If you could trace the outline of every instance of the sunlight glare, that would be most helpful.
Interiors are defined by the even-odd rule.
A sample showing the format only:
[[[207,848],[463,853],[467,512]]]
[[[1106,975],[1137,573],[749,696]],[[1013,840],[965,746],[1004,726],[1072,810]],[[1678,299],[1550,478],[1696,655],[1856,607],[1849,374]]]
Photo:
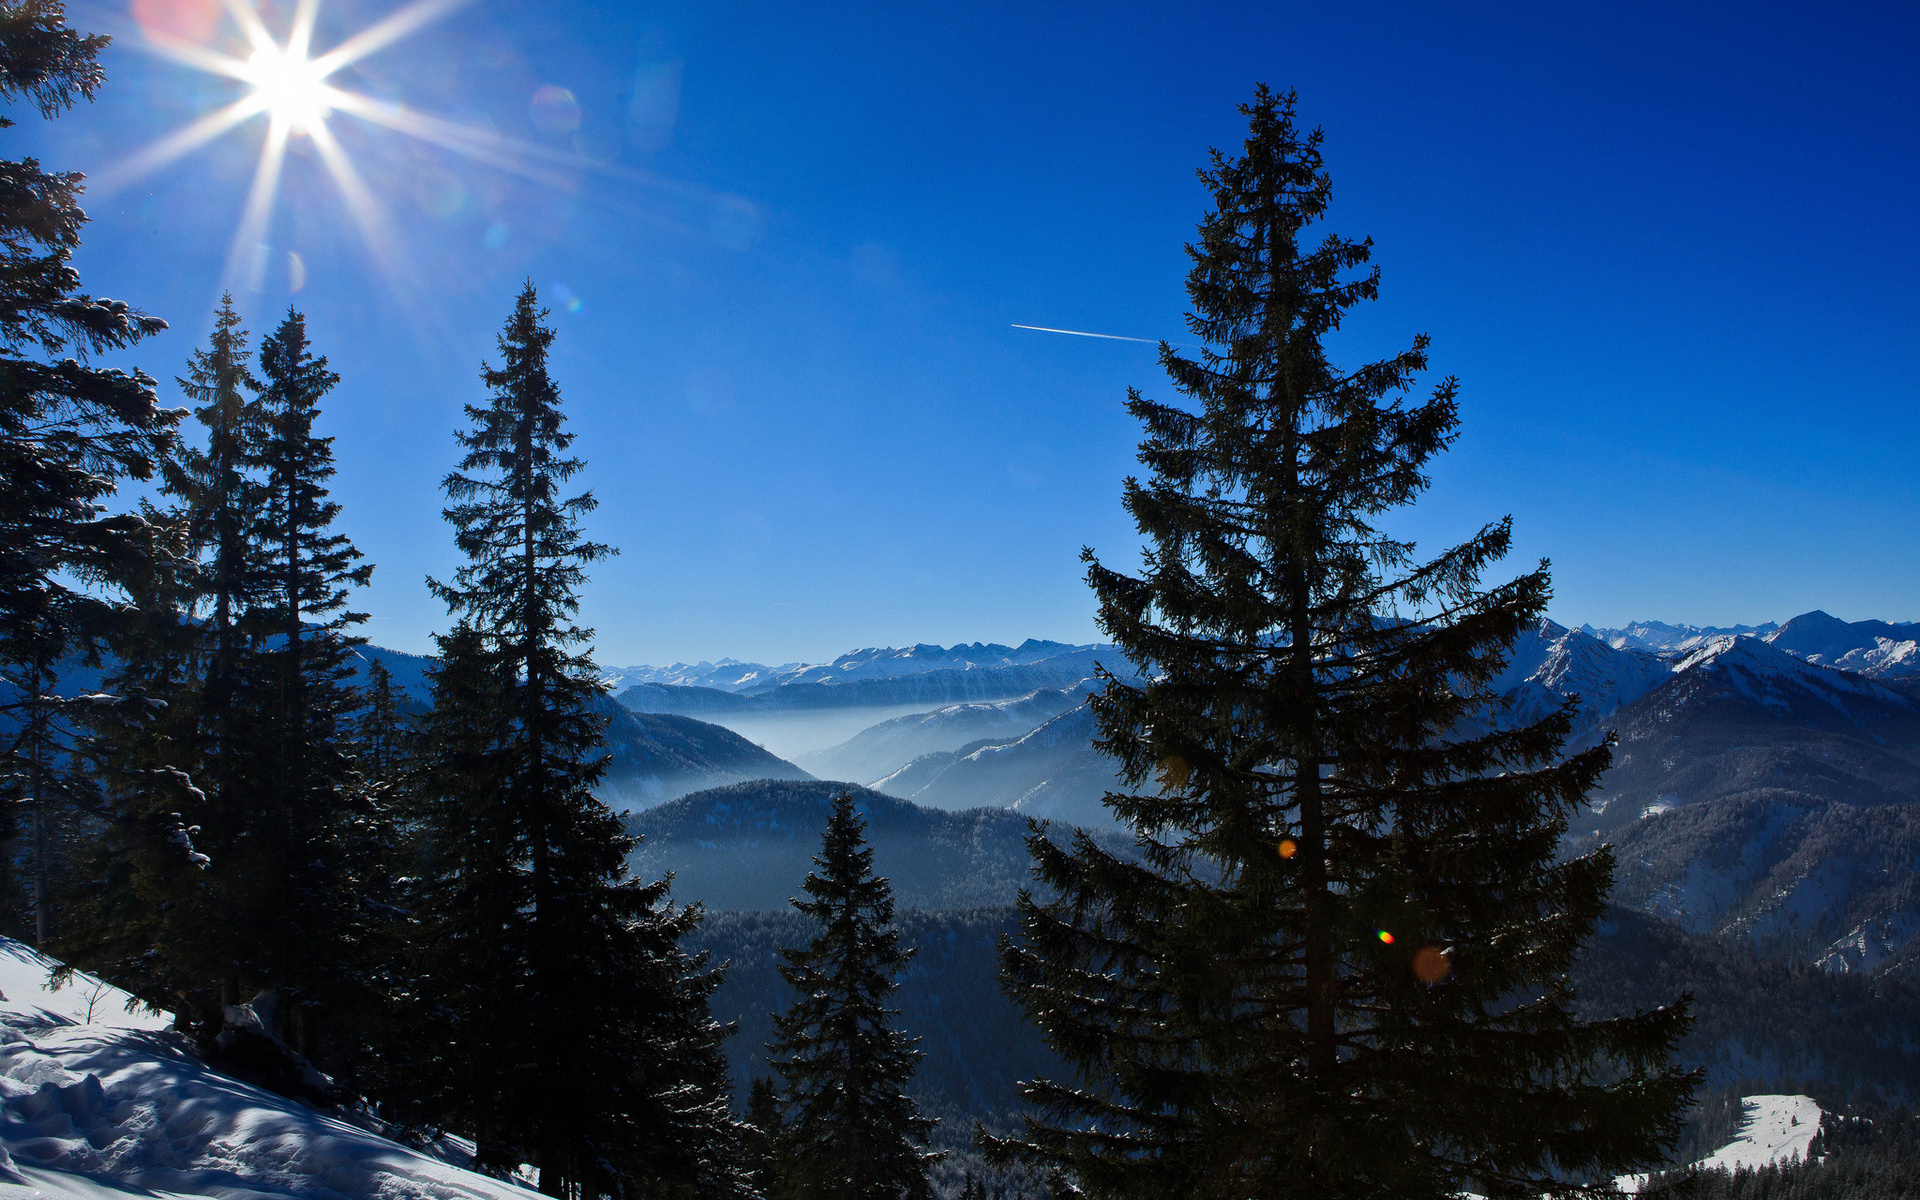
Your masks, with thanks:
[[[324,69],[301,55],[272,46],[265,46],[255,51],[247,62],[247,76],[273,120],[301,132],[311,132],[333,108],[333,90],[324,81]]]

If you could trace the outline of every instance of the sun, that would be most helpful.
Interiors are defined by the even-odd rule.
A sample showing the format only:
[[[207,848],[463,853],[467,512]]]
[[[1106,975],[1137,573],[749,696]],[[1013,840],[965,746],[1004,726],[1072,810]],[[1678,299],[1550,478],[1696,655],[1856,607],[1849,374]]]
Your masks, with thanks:
[[[230,246],[223,286],[257,290],[264,257],[259,253],[275,202],[289,138],[301,134],[321,161],[382,270],[395,282],[406,272],[403,255],[383,209],[330,127],[336,118],[348,118],[437,145],[475,160],[540,182],[565,186],[552,150],[503,137],[493,130],[462,125],[329,84],[334,73],[422,29],[472,0],[412,0],[324,52],[313,54],[312,39],[321,0],[294,0],[291,23],[284,40],[273,36],[256,7],[263,0],[221,0],[222,8],[251,52],[244,59],[215,47],[210,26],[189,37],[163,23],[139,23],[134,45],[180,64],[248,85],[243,95],[93,175],[89,182],[90,195],[107,196],[263,115],[268,126]],[[135,3],[138,23],[144,6]]]
[[[324,63],[296,55],[292,49],[269,45],[257,49],[246,62],[245,79],[254,86],[257,98],[273,122],[282,123],[297,132],[311,132],[333,108],[334,90],[325,83],[326,67]]]

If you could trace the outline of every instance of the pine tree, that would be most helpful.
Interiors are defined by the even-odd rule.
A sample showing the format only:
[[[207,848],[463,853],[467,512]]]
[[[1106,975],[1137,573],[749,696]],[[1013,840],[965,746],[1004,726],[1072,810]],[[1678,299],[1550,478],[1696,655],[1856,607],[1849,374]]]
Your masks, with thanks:
[[[1130,396],[1149,480],[1127,480],[1124,503],[1147,541],[1142,574],[1131,577],[1085,555],[1103,629],[1151,682],[1131,686],[1110,674],[1093,702],[1100,738],[1134,792],[1107,797],[1114,814],[1138,829],[1137,860],[1108,853],[1083,835],[1066,848],[1030,838],[1044,899],[1022,896],[1023,938],[1004,952],[1004,983],[1083,1083],[1030,1083],[1037,1114],[1016,1138],[979,1138],[993,1156],[1060,1170],[1085,1196],[1415,1197],[1560,1195],[1660,1161],[1678,1135],[1694,1077],[1669,1065],[1686,1004],[1594,1024],[1575,1018],[1567,969],[1602,909],[1613,869],[1608,851],[1555,861],[1565,824],[1609,762],[1608,746],[1563,757],[1573,706],[1528,726],[1504,727],[1490,689],[1517,634],[1540,616],[1550,594],[1546,566],[1484,591],[1478,577],[1509,548],[1506,520],[1426,562],[1381,528],[1381,515],[1414,499],[1457,430],[1456,383],[1447,378],[1421,403],[1402,400],[1426,361],[1426,338],[1391,359],[1343,372],[1323,348],[1346,310],[1378,291],[1368,244],[1331,237],[1301,249],[1331,195],[1318,134],[1296,129],[1293,99],[1259,89],[1242,157],[1215,154],[1203,177],[1216,200],[1190,253],[1191,328],[1207,347],[1188,358],[1163,345],[1161,361],[1192,409]]]
[[[322,1054],[322,1028],[366,1018],[372,1003],[363,986],[377,966],[364,958],[378,938],[381,909],[366,904],[385,879],[381,861],[390,836],[384,813],[363,785],[350,752],[349,716],[361,702],[350,682],[353,649],[365,641],[347,631],[367,618],[346,608],[350,591],[369,582],[373,569],[334,524],[342,506],[329,498],[333,441],[313,432],[320,401],[339,381],[324,358],[312,355],[303,316],[292,310],[260,347],[256,434],[246,462],[257,474],[258,504],[240,535],[254,557],[257,584],[243,621],[255,641],[246,678],[237,682],[251,739],[254,776],[248,783],[247,846],[225,872],[236,921],[242,925],[249,984],[279,989],[296,1048],[337,1071],[352,1068],[342,1040],[354,1035],[340,1027]]]
[[[0,484],[0,728],[0,843],[15,835],[15,812],[28,812],[35,831],[26,856],[32,867],[33,934],[43,945],[52,933],[50,859],[58,833],[55,826],[84,802],[64,765],[75,712],[111,703],[107,697],[66,701],[55,695],[56,667],[70,654],[93,659],[100,640],[112,633],[123,612],[97,585],[115,586],[139,568],[147,534],[136,514],[107,515],[103,504],[122,479],[146,480],[169,450],[180,413],[158,407],[154,380],[142,373],[87,366],[89,355],[125,348],[166,327],[165,322],[112,300],[87,296],[71,263],[86,217],[79,205],[82,175],[48,172],[34,159],[0,160]],[[66,26],[62,4],[27,0],[0,9],[0,98],[52,120],[82,96],[90,101],[105,78],[96,58],[110,39],[79,34]],[[16,123],[0,115],[0,130]],[[15,853],[0,857],[9,870]]]
[[[775,1197],[780,1191],[777,1172],[776,1149],[784,1134],[784,1124],[774,1083],[770,1077],[756,1076],[750,1084],[745,1114],[745,1132],[742,1142],[742,1165],[754,1194],[763,1197]]]
[[[807,949],[784,948],[780,974],[797,992],[793,1007],[775,1018],[774,1066],[783,1079],[785,1123],[777,1147],[780,1196],[785,1200],[921,1200],[931,1195],[927,1171],[942,1155],[923,1150],[934,1123],[903,1093],[921,1056],[911,1039],[891,1027],[887,1001],[913,950],[900,947],[889,881],[872,875],[872,852],[850,793],[836,798],[815,865],[802,886],[811,899],[793,903],[821,926]]]
[[[457,436],[468,453],[445,485],[453,504],[445,511],[467,560],[450,582],[430,584],[462,620],[442,646],[445,659],[436,679],[436,712],[427,720],[423,834],[433,857],[424,973],[434,980],[430,1002],[453,1043],[431,1057],[445,1065],[447,1079],[434,1087],[497,1164],[533,1160],[547,1195],[637,1187],[724,1194],[742,1187],[719,1038],[706,1001],[720,977],[678,948],[700,913],[667,904],[665,880],[646,885],[624,874],[633,840],[591,790],[605,770],[604,721],[591,707],[602,691],[592,660],[578,649],[592,634],[573,623],[585,565],[614,552],[581,536],[578,520],[595,506],[590,493],[563,500],[559,491],[580,469],[545,360],[553,335],[529,283],[500,337],[501,366],[482,370],[492,401],[466,409],[473,426]],[[457,686],[480,711],[468,731],[449,729],[438,707]]]
[[[230,297],[222,297],[207,345],[192,352],[185,377],[177,380],[205,433],[205,445],[181,448],[161,465],[163,490],[175,507],[151,516],[167,533],[134,590],[134,628],[114,647],[120,663],[112,686],[154,702],[144,719],[96,729],[88,750],[107,820],[71,901],[77,918],[55,943],[64,960],[104,976],[141,998],[176,1011],[183,1025],[211,1021],[202,1033],[217,1033],[222,1006],[242,1003],[261,982],[252,962],[248,887],[262,870],[249,864],[260,798],[273,781],[252,716],[260,680],[258,633],[248,616],[264,595],[263,558],[251,535],[265,498],[252,467],[264,429],[246,335]],[[213,864],[181,861],[150,843],[188,828],[199,828],[190,840]]]
[[[376,655],[368,658],[366,683],[362,689],[363,705],[354,727],[355,756],[370,786],[385,794],[397,790],[408,759],[408,717],[401,692],[396,689],[391,672]]]

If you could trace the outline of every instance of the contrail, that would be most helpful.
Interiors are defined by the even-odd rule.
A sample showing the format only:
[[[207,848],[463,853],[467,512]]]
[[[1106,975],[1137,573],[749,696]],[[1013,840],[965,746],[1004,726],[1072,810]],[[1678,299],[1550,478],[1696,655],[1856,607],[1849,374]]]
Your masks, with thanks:
[[[1150,344],[1159,344],[1157,339],[1150,339],[1053,328],[1013,323],[1011,327],[1030,330],[1112,340],[1118,340]]]

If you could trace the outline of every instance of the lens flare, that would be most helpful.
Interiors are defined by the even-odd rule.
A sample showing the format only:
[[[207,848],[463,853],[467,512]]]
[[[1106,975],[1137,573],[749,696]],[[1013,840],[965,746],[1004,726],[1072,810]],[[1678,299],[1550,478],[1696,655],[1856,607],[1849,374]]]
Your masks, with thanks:
[[[1277,849],[1280,859],[1292,859],[1298,852],[1298,845],[1296,841],[1290,838],[1282,838],[1277,845]]]
[[[1445,952],[1434,946],[1423,946],[1413,955],[1412,968],[1415,975],[1422,983],[1431,985],[1442,981],[1451,973],[1452,967],[1450,958]]]
[[[1376,936],[1381,943],[1385,945],[1392,945],[1395,940],[1393,934],[1388,931],[1381,929],[1376,932]]]
[[[312,60],[296,55],[288,48],[269,45],[256,50],[247,63],[246,77],[255,88],[270,118],[299,132],[308,132],[332,110],[331,89],[325,82],[323,69]]]

